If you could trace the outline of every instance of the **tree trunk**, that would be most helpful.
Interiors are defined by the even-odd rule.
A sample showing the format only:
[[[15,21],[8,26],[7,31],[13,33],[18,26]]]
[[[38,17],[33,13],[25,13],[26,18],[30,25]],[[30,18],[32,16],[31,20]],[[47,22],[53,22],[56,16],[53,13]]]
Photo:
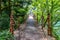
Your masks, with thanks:
[[[14,22],[13,15],[13,11],[11,11],[10,18],[10,31],[13,35],[15,33],[13,32],[14,30]]]
[[[52,31],[51,24],[51,20],[50,16],[51,18],[50,13],[48,13],[48,19],[47,17],[48,27],[48,35],[51,36],[52,36]]]
[[[13,14],[13,10],[10,10],[13,8],[10,7],[11,3],[10,4],[11,0],[8,0],[9,6],[8,10],[9,10],[10,22],[10,31],[13,35],[15,33],[13,31],[14,27],[14,23]]]

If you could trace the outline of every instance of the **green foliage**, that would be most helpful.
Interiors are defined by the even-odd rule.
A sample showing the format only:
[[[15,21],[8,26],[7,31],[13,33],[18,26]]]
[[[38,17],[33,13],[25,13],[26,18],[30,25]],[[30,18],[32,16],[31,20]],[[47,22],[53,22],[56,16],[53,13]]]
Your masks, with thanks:
[[[59,8],[60,4],[60,0],[33,0],[33,2],[31,6],[34,6],[32,8],[36,7],[35,8],[37,9],[33,10],[34,15],[35,14],[37,20],[37,16],[38,18],[38,23],[40,19],[41,22],[41,18],[43,17],[41,17],[43,13],[44,19],[44,23],[46,21],[47,17],[47,14],[50,13],[51,15],[51,26],[53,30],[56,30],[54,28],[56,28],[57,27],[58,28],[60,27],[59,25],[59,27],[57,26],[55,27],[55,26],[54,25],[58,24],[56,23],[60,21],[60,6]],[[57,29],[58,31],[59,32],[54,31],[53,31],[52,31],[55,36],[57,40],[60,40],[60,39],[59,35],[60,37],[59,30],[59,29]],[[38,12],[38,16],[37,14]],[[46,24],[47,23],[45,23],[45,24]],[[58,34],[58,35],[57,36],[57,34]]]
[[[10,24],[9,20],[10,22],[9,18],[10,19],[9,17],[11,13],[10,12],[9,6],[12,10],[13,9],[14,13],[13,12],[14,16],[14,21],[17,21],[18,23],[18,20],[21,24],[24,20],[23,18],[20,19],[19,17],[23,17],[27,14],[28,6],[29,5],[31,4],[31,1],[27,0],[23,1],[24,0],[9,0],[11,1],[7,0],[2,0],[1,7],[2,11],[2,15],[4,15],[8,17],[1,16],[0,19],[1,17],[0,21],[1,19],[0,26],[0,30],[2,27],[2,31],[4,29],[8,29],[9,27],[9,22]],[[9,3],[10,1],[10,5]],[[21,21],[19,21],[19,20],[20,20]],[[12,8],[12,7],[13,7],[13,8]]]
[[[0,30],[4,30],[9,28],[9,22],[10,24],[9,20],[9,16],[7,14],[3,14],[5,15],[0,16]]]
[[[59,30],[60,27],[55,27],[57,28],[53,30],[53,36],[56,37],[56,40],[60,40],[60,28]]]
[[[13,15],[18,16],[25,16],[26,14],[26,10],[21,8],[17,8],[17,10],[15,7],[15,12],[17,12]]]
[[[12,40],[10,39],[14,40],[14,36],[8,31],[7,30],[0,32],[0,40]]]
[[[23,23],[24,21],[23,17],[18,17],[15,21],[15,26],[14,27],[15,29],[18,28],[18,25]]]
[[[0,15],[0,29],[1,31],[0,31],[0,40],[11,40],[12,39],[13,40],[13,35],[9,31],[7,31],[10,28],[10,14],[12,13],[10,11],[11,11],[10,9],[13,9],[13,17],[14,17],[14,21],[15,21],[15,27],[14,28],[17,28],[19,23],[20,23],[20,24],[24,22],[24,18],[23,17],[27,14],[27,11],[28,11],[28,5],[30,5],[31,4],[31,1],[30,0],[25,0],[25,1],[24,0],[2,0],[2,2],[1,2],[1,9],[0,9],[2,13],[0,13],[0,14],[2,14],[2,15]],[[9,2],[11,3],[9,4]],[[10,7],[10,9],[9,8]],[[12,8],[12,7],[14,7]],[[2,9],[2,10],[1,9]],[[5,31],[6,30],[6,31]]]
[[[24,21],[23,17],[19,17],[18,19],[17,17],[18,22],[23,23]]]
[[[2,16],[0,16],[0,30],[4,30],[9,28],[9,24],[10,22],[9,22],[10,20],[9,20],[10,18],[9,18],[10,12],[9,11],[10,9],[8,10],[9,6],[12,7],[13,6],[14,13],[13,14],[14,14],[15,27],[17,27],[19,23],[23,23],[24,22],[24,18],[23,17],[25,17],[26,14],[26,15],[28,10],[32,9],[32,8],[35,8],[35,10],[33,10],[33,12],[35,14],[36,17],[36,20],[38,18],[38,22],[42,23],[40,22],[41,21],[42,15],[43,14],[44,17],[44,23],[46,20],[47,19],[47,15],[49,13],[51,14],[51,26],[53,30],[53,35],[57,38],[57,40],[60,40],[60,33],[59,33],[60,31],[59,31],[60,26],[59,27],[57,26],[55,27],[56,24],[60,21],[60,7],[59,7],[60,6],[60,0],[10,0],[11,5],[9,5],[9,0],[2,0],[2,3],[1,3],[1,9],[3,9],[3,11],[2,11]],[[10,35],[8,31],[8,34],[5,33],[6,31],[1,33],[1,35],[0,35],[1,37],[0,38],[1,40],[7,40],[5,38],[3,38],[3,36],[5,37],[4,35],[7,35],[7,37],[6,38],[8,38],[8,34]],[[57,29],[53,29],[57,27]],[[27,16],[26,17],[27,18]],[[4,33],[2,34],[2,33]],[[13,5],[12,5],[13,4]],[[2,36],[1,36],[2,35]],[[8,40],[9,40],[9,39]]]

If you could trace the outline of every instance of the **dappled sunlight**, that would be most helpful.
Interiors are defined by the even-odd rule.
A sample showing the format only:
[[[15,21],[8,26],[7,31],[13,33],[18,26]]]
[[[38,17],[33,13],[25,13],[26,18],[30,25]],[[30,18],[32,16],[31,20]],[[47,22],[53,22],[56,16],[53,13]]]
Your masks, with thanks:
[[[28,19],[33,19],[33,16],[28,16]]]

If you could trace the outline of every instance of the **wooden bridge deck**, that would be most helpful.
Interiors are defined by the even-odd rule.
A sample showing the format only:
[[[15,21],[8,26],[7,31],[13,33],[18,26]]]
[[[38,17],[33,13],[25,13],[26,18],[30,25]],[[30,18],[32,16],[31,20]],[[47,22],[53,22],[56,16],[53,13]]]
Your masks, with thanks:
[[[47,33],[46,29],[44,29],[44,32],[41,28],[41,26],[34,29],[25,29],[25,25],[23,23],[20,27],[20,30],[18,30],[14,31],[15,40],[55,40],[55,38],[48,36]],[[31,28],[32,28],[32,27],[31,26]]]
[[[14,34],[16,35],[14,35],[16,39],[14,40],[55,40],[53,38],[48,36],[47,33],[46,29],[42,29],[42,27],[40,26],[35,26],[36,21],[34,20],[33,16],[30,15],[26,21],[26,25],[24,24],[20,26],[19,30],[15,31]]]

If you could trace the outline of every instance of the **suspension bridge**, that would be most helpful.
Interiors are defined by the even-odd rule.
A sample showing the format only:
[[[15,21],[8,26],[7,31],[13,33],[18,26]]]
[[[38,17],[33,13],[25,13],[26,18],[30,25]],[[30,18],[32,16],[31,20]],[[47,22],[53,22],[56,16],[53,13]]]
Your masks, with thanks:
[[[36,21],[33,16],[33,14],[29,14],[25,23],[20,25],[19,29],[14,31],[15,40],[54,40],[56,39],[47,35],[47,30],[44,28],[43,30],[41,25],[37,26],[36,25]]]

